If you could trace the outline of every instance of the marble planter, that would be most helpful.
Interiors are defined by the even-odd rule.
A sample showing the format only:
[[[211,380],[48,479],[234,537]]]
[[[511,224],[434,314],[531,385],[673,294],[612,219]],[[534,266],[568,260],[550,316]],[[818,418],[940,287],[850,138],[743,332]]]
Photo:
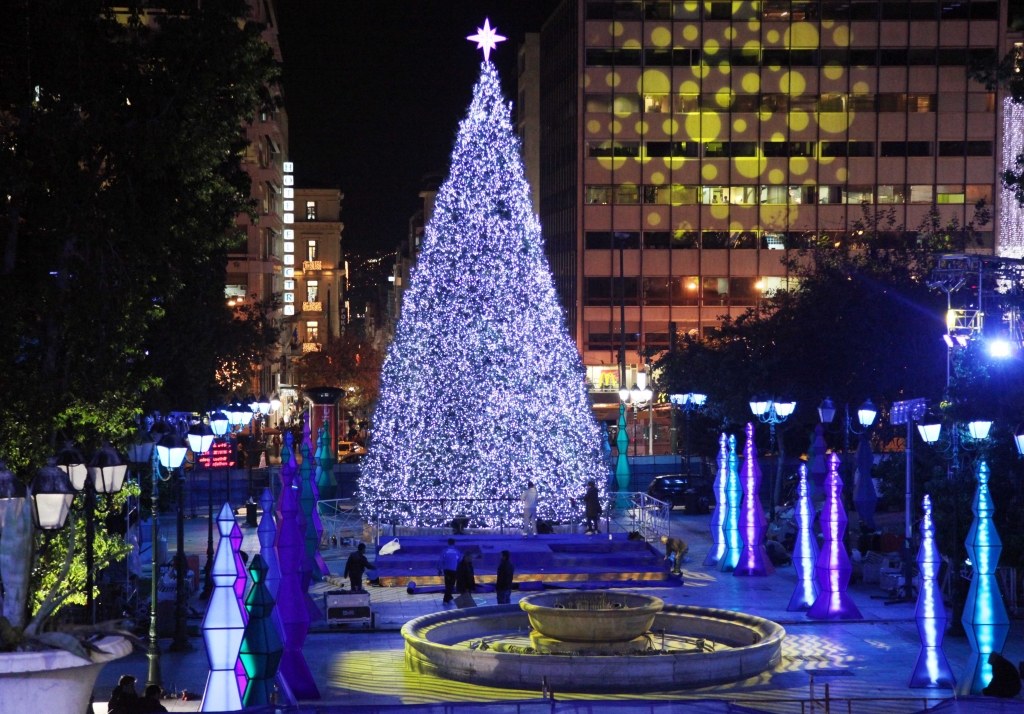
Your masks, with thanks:
[[[654,596],[604,591],[546,593],[524,597],[518,605],[528,614],[531,626],[544,637],[560,641],[606,643],[628,642],[646,633],[650,628],[656,615],[662,610],[665,602]]]
[[[91,662],[64,650],[49,650],[38,652],[0,653],[0,714],[22,714],[33,711],[37,712],[78,714],[87,711],[98,674],[107,662],[126,656],[132,649],[131,643],[123,637],[105,637],[94,644],[103,652],[91,654]]]

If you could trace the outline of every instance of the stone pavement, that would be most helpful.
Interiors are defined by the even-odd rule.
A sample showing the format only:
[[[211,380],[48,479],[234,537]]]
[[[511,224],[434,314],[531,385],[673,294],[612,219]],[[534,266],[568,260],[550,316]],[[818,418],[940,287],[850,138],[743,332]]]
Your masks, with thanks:
[[[832,704],[850,712],[910,712],[922,709],[923,699],[951,697],[948,691],[911,690],[906,686],[920,648],[912,604],[885,605],[877,586],[860,584],[851,587],[852,597],[864,615],[864,621],[836,623],[815,622],[785,610],[797,580],[792,566],[785,566],[767,578],[738,578],[700,565],[710,545],[707,517],[673,516],[673,532],[690,542],[693,561],[684,567],[684,588],[645,588],[643,592],[662,597],[667,603],[701,605],[744,611],[779,622],[787,629],[782,662],[776,669],[739,682],[677,692],[646,692],[641,681],[630,695],[602,695],[600,699],[647,699],[651,701],[720,698],[753,708],[782,712],[805,711],[813,682],[815,697],[823,698],[826,685],[832,698],[864,700]],[[541,683],[532,691],[498,689],[455,682],[409,672],[404,665],[404,644],[398,629],[409,619],[442,609],[441,594],[407,595],[404,588],[369,588],[378,628],[374,631],[357,627],[328,630],[323,623],[315,624],[303,650],[327,704],[370,705],[482,701],[525,700],[540,696]],[[193,638],[195,651],[187,654],[163,653],[163,686],[177,692],[186,689],[201,696],[208,668],[201,638]],[[147,662],[142,651],[105,667],[96,686],[96,700],[105,702],[119,675],[129,672],[144,682]],[[947,638],[944,649],[958,678],[970,652],[966,638]],[[1014,620],[1004,653],[1014,663],[1024,659],[1024,623]],[[205,554],[206,520],[200,518],[188,522],[186,550]],[[332,572],[340,573],[350,548],[331,548],[324,554]],[[243,548],[253,553],[258,547],[254,530],[247,530]],[[177,701],[175,711],[197,711],[198,701]],[[312,590],[318,595],[336,586],[319,582]],[[477,596],[483,604],[494,604],[494,594]],[[558,694],[562,699],[584,699],[586,694]]]

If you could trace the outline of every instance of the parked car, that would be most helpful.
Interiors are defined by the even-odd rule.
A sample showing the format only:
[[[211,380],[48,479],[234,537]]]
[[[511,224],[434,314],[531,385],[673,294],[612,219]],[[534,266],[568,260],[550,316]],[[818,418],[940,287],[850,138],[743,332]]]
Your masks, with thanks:
[[[355,442],[339,442],[337,448],[337,458],[339,463],[355,463],[359,461],[362,456],[366,453],[366,448]]]
[[[648,495],[659,500],[669,503],[674,507],[679,506],[684,507],[688,514],[706,513],[708,508],[708,499],[704,491],[704,480],[700,476],[672,475],[664,475],[654,478],[647,491]]]

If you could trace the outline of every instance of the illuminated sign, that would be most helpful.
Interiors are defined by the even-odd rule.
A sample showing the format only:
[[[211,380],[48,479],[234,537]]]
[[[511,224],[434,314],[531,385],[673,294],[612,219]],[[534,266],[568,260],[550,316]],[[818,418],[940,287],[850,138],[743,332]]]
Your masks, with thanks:
[[[294,305],[290,304],[288,305],[284,305],[283,310],[283,314],[286,316],[292,316],[295,314],[295,310]]]
[[[303,271],[315,271],[322,270],[322,261],[318,260],[312,261],[303,261]]]
[[[290,187],[283,188],[283,197],[286,199],[294,199],[294,188]]]
[[[322,303],[318,301],[314,302],[303,302],[303,311],[322,311]]]
[[[295,257],[294,254],[285,254],[283,257],[283,261],[285,265],[294,265],[295,261]]]
[[[294,242],[286,241],[284,244],[284,253],[294,253]]]
[[[294,200],[284,200],[283,205],[284,203],[284,211],[294,211]]]
[[[294,267],[287,267],[283,269],[283,274],[285,278],[294,278]]]
[[[234,444],[227,442],[215,442],[208,453],[203,455],[199,456],[199,463],[206,468],[230,468],[236,465]]]
[[[292,173],[294,170],[294,162],[283,162],[283,171],[286,173]]]
[[[294,213],[284,213],[283,220],[284,223],[289,224],[294,223]]]
[[[295,291],[295,281],[292,279],[286,279],[284,282],[284,289],[287,291]]]
[[[290,175],[285,175],[283,178],[283,182],[285,186],[294,186],[294,177]]]
[[[294,297],[294,293],[285,293],[284,296],[284,302],[289,303],[294,303],[295,299]]]

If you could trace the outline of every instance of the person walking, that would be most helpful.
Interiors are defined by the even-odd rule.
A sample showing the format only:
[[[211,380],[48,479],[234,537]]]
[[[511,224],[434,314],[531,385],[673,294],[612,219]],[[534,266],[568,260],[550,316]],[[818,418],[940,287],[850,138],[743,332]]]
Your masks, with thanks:
[[[592,479],[587,482],[587,489],[584,500],[585,505],[586,534],[599,533],[599,523],[601,512],[600,496],[595,483]]]
[[[376,570],[376,566],[369,562],[365,555],[366,547],[364,543],[359,543],[356,551],[351,554],[347,560],[343,576],[349,578],[352,592],[363,592],[362,584],[362,576],[367,569],[371,569]]]
[[[474,567],[472,562],[473,558],[473,552],[467,551],[463,555],[457,566],[456,589],[458,596],[456,603],[460,608],[476,605],[472,598],[472,594],[476,588]]]
[[[531,535],[537,535],[537,525],[536,518],[538,494],[533,482],[529,480],[527,487],[522,496],[523,508],[523,531],[524,537]]]
[[[497,604],[510,604],[510,597],[513,584],[514,574],[514,566],[511,562],[510,557],[510,551],[504,549],[501,553],[501,559],[497,569],[496,588],[497,600]]]
[[[448,546],[442,553],[440,557],[437,570],[439,575],[443,576],[444,580],[444,594],[443,603],[447,604],[453,600],[453,593],[456,583],[458,566],[462,555],[459,550],[455,548],[455,538],[449,538],[447,542]]]

